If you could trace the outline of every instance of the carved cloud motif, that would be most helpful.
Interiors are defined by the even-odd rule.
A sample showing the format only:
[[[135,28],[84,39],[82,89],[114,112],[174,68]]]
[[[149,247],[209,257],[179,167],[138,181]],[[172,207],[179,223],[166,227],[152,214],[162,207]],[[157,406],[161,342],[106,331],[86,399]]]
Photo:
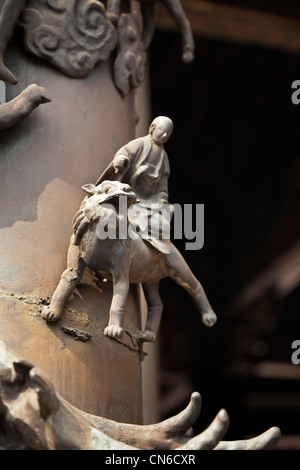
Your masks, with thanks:
[[[107,59],[111,52],[117,45],[117,34],[110,20],[106,17],[104,5],[96,0],[29,0],[21,16],[19,25],[23,28],[23,38],[26,49],[33,54],[49,62],[66,75],[75,78],[82,78],[87,76],[98,61]]]

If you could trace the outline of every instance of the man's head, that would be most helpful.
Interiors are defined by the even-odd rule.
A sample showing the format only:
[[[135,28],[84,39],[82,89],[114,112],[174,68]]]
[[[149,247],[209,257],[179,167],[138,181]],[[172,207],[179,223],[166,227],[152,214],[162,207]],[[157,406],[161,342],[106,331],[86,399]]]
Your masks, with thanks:
[[[149,129],[149,134],[151,134],[152,138],[156,144],[164,144],[169,138],[173,130],[173,123],[171,119],[167,117],[163,116],[158,116],[160,117],[155,118],[152,122]]]

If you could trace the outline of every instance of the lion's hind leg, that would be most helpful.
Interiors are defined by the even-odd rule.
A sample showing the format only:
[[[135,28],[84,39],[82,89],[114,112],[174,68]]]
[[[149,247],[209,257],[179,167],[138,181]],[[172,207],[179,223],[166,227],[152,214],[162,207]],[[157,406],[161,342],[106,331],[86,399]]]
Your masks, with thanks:
[[[143,284],[143,288],[148,309],[147,321],[144,331],[137,331],[138,338],[145,342],[155,342],[156,338],[159,329],[163,308],[163,304],[159,292],[159,282],[147,282]]]
[[[168,274],[172,279],[186,290],[192,298],[197,308],[201,314],[202,322],[207,326],[211,326],[215,324],[217,320],[216,314],[214,312],[203,288],[201,284],[195,276],[178,250],[172,245],[170,254],[166,255],[166,262],[168,269]]]

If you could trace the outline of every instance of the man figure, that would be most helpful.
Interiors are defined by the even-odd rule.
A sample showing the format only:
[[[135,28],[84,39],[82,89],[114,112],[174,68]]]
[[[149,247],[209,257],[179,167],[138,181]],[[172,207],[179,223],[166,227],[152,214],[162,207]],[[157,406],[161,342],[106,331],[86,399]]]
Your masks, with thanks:
[[[143,238],[147,240],[159,250],[165,252],[169,250],[166,244],[158,240],[161,238],[169,239],[170,229],[170,211],[168,203],[168,180],[170,173],[170,167],[168,157],[164,147],[172,132],[173,128],[173,122],[168,117],[160,116],[153,120],[150,126],[148,135],[133,140],[117,151],[111,163],[97,181],[96,186],[105,180],[116,180],[129,184],[139,200],[139,208],[140,212],[137,224],[140,225],[139,235]]]
[[[96,186],[105,180],[117,180],[129,184],[142,204],[147,208],[152,204],[167,202],[168,198],[168,179],[170,172],[169,160],[163,146],[169,138],[173,129],[173,124],[170,118],[159,116],[153,120],[150,126],[148,135],[133,140],[117,151],[111,163],[97,181]]]

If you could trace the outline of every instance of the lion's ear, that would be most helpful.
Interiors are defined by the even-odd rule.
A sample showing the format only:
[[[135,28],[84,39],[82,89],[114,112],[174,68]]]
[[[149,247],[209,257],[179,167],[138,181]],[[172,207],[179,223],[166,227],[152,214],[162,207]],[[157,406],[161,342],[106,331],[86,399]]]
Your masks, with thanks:
[[[94,184],[87,184],[83,186],[82,185],[82,189],[89,194],[92,195],[95,193],[95,188],[96,188]]]

